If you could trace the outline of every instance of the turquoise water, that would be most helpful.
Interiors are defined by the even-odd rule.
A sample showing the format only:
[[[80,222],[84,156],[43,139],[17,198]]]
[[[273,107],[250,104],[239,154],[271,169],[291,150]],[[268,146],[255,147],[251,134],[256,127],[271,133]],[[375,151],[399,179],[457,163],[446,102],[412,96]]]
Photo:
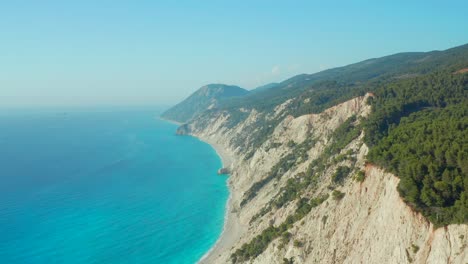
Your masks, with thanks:
[[[175,136],[176,125],[155,119],[158,111],[153,109],[122,109],[109,111],[12,111],[0,113],[0,263],[195,263],[214,244],[222,230],[225,206],[228,196],[225,177],[215,174],[222,162],[210,146],[194,138]]]

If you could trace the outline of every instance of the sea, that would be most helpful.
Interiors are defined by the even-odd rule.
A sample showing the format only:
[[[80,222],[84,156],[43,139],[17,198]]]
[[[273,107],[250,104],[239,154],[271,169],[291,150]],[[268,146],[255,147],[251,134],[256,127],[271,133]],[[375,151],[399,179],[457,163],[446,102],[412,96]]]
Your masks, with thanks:
[[[69,263],[196,263],[215,243],[222,231],[226,204],[229,195],[226,176],[217,175],[217,171],[223,164],[211,146],[193,137],[175,135],[177,125],[159,119],[162,108],[129,107],[124,108],[68,109],[11,109],[0,111],[0,263],[16,264]]]

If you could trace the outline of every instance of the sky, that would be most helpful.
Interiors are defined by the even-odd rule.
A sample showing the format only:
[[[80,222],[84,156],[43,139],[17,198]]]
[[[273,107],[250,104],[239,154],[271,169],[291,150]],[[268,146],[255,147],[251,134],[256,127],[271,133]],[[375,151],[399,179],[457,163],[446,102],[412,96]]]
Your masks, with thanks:
[[[203,85],[211,83],[233,84],[249,89],[272,82],[278,82],[302,73],[311,73],[368,59],[400,52],[441,50],[468,43],[468,1],[399,1],[261,1],[222,1],[218,0],[188,1],[103,0],[55,1],[18,1],[0,1],[0,106],[81,106],[102,105],[171,105],[183,99]]]

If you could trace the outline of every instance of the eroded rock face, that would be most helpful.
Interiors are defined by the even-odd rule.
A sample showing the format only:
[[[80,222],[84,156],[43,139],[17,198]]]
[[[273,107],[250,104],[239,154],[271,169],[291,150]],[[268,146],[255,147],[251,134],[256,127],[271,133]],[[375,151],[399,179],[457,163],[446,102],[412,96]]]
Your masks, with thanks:
[[[230,174],[230,169],[228,168],[220,168],[217,173],[220,175],[225,175]]]
[[[273,244],[252,263],[281,263],[282,257],[293,258],[296,263],[466,263],[468,259],[467,243],[468,225],[453,225],[435,230],[433,226],[421,215],[412,211],[401,199],[396,189],[399,180],[393,175],[373,166],[366,166],[366,179],[361,184],[351,180],[340,190],[346,194],[342,200],[336,201],[331,199],[312,211],[303,219],[303,223],[297,223],[293,229],[293,235],[296,240],[303,241],[303,246],[299,248],[290,243],[285,250],[279,251]]]
[[[186,135],[190,134],[190,129],[188,125],[186,124],[182,124],[184,125],[179,126],[176,132],[177,135]]]
[[[445,228],[434,229],[433,225],[403,202],[396,189],[399,179],[395,176],[371,165],[366,165],[365,156],[369,150],[362,140],[363,133],[337,154],[347,154],[352,159],[329,163],[319,179],[317,186],[306,190],[303,195],[310,198],[330,192],[330,186],[345,194],[341,201],[330,198],[312,210],[289,230],[292,236],[288,243],[280,247],[280,239],[273,240],[264,252],[254,259],[251,263],[283,263],[283,258],[291,259],[298,263],[468,263],[468,225],[451,225]],[[296,202],[290,202],[279,208],[272,207],[269,212],[257,219],[251,220],[276,197],[288,180],[306,171],[310,163],[319,157],[330,143],[330,135],[344,122],[352,116],[363,117],[369,115],[370,107],[365,103],[370,94],[347,101],[317,114],[313,114],[297,117],[285,116],[261,146],[254,150],[253,156],[246,158],[247,150],[240,147],[236,140],[240,136],[248,138],[245,131],[253,131],[260,116],[256,111],[250,111],[247,119],[234,127],[228,128],[227,123],[229,116],[225,113],[220,113],[207,120],[196,120],[188,125],[184,130],[211,143],[221,145],[233,158],[229,182],[232,194],[230,209],[239,224],[238,233],[221,252],[215,250],[205,262],[210,263],[230,263],[230,257],[233,252],[259,234],[270,225],[278,226],[296,210]],[[316,143],[307,150],[307,159],[297,161],[295,166],[261,188],[253,199],[243,206],[240,206],[244,193],[256,182],[267,177],[272,167],[294,149],[290,145],[299,144],[312,137]],[[331,177],[338,166],[352,166],[353,172],[365,171],[365,179],[361,182],[354,180],[352,176],[347,177],[341,185],[332,185]],[[283,110],[283,106],[279,106],[274,114],[279,115]]]

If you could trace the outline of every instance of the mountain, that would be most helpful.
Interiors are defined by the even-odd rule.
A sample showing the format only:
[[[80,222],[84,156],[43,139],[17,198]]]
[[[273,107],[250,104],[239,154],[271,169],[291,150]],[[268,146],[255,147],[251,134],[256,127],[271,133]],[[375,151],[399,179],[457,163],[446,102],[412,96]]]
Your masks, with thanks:
[[[238,97],[224,99],[218,107],[201,113],[179,128],[179,134],[188,134],[201,138],[216,147],[229,163],[223,164],[230,173],[229,184],[232,196],[229,202],[227,223],[222,236],[216,246],[201,263],[468,263],[468,120],[468,44],[443,51],[402,53],[365,61],[313,74],[302,74],[284,81],[272,88]]]
[[[420,52],[412,52],[400,53],[379,58],[370,59],[360,62],[341,67],[330,69],[312,74],[302,74],[295,76],[280,83],[273,89],[268,89],[255,93],[251,93],[244,98],[236,100],[232,100],[228,107],[249,107],[255,105],[257,110],[270,111],[278,104],[292,98],[298,97],[305,93],[312,95],[317,98],[316,103],[317,109],[322,110],[327,107],[332,105],[328,103],[340,98],[350,98],[356,95],[358,90],[366,91],[368,86],[378,85],[385,82],[389,82],[399,79],[409,78],[428,73],[442,69],[455,69],[463,67],[463,63],[468,60],[468,44],[464,45],[442,51]]]
[[[218,84],[210,84],[200,88],[186,99],[168,110],[162,114],[162,117],[166,119],[184,123],[192,119],[200,113],[204,111],[218,107],[220,100],[228,98],[244,96],[250,92],[237,86]]]
[[[273,88],[277,87],[280,84],[278,83],[268,83],[270,84],[263,85],[255,88],[249,91],[252,93],[255,93],[267,90]]]

